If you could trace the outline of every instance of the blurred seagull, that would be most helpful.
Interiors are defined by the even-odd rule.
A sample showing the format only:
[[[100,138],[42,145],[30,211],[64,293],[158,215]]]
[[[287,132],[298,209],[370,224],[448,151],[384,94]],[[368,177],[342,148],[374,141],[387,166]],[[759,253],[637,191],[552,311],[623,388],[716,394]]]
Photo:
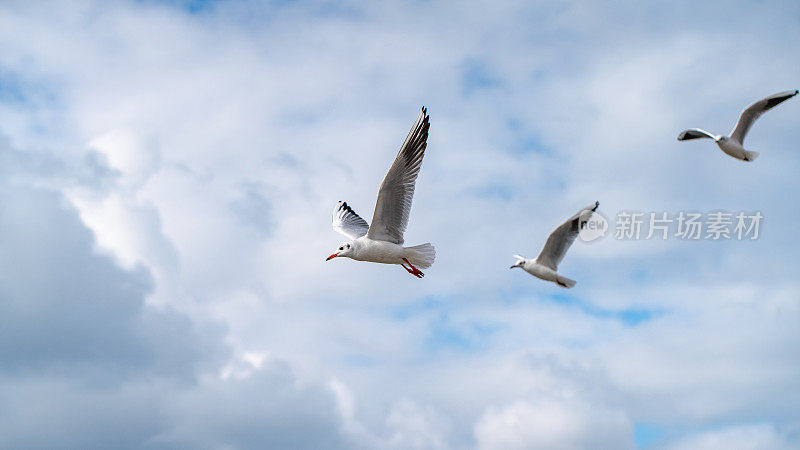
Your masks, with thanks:
[[[345,202],[339,201],[333,213],[332,223],[334,230],[352,239],[338,247],[337,251],[329,256],[326,261],[338,257],[348,257],[355,260],[389,264],[399,264],[411,274],[419,278],[425,276],[418,268],[426,269],[433,264],[435,257],[435,249],[430,243],[409,247],[403,247],[403,235],[407,225],[416,181],[427,144],[428,131],[430,126],[426,109],[423,107],[385,178],[380,188],[371,226],[363,219]]]
[[[758,152],[748,151],[743,148],[744,139],[754,122],[765,112],[788,99],[798,94],[798,90],[782,92],[763,99],[756,102],[743,110],[735,127],[729,136],[720,136],[714,135],[704,130],[695,128],[686,130],[680,133],[677,140],[682,141],[703,138],[709,138],[713,139],[721,150],[725,153],[737,159],[745,161],[753,161],[759,154]]]
[[[563,259],[567,251],[592,214],[599,206],[599,201],[594,204],[582,209],[552,232],[548,238],[540,254],[534,259],[528,259],[519,255],[513,255],[518,261],[509,268],[520,267],[532,275],[546,281],[551,281],[565,288],[572,288],[577,282],[562,276],[557,273],[558,266]]]

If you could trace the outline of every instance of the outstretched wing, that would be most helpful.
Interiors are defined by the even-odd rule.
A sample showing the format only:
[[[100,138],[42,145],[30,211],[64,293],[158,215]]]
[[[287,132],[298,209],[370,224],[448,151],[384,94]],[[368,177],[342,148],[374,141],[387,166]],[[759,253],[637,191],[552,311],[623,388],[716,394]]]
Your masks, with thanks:
[[[731,138],[743,144],[746,135],[755,121],[765,112],[788,99],[798,94],[798,90],[787,91],[776,94],[758,101],[743,110],[734,129],[731,133]]]
[[[355,239],[366,234],[369,228],[367,222],[362,218],[345,202],[339,201],[333,213],[332,220],[332,225],[334,230],[352,239]]]
[[[717,138],[716,136],[704,130],[695,128],[693,129],[689,129],[680,133],[677,140],[682,141],[695,139],[702,138],[710,138],[716,140]]]
[[[590,216],[599,206],[599,201],[594,204],[582,209],[577,213],[553,231],[548,238],[541,252],[537,258],[537,262],[557,271],[558,266],[563,259],[567,251]]]
[[[370,239],[386,241],[401,245],[404,241],[403,236],[406,228],[411,207],[415,184],[427,144],[428,131],[430,126],[427,110],[423,107],[385,178],[380,188],[371,225],[367,234]]]

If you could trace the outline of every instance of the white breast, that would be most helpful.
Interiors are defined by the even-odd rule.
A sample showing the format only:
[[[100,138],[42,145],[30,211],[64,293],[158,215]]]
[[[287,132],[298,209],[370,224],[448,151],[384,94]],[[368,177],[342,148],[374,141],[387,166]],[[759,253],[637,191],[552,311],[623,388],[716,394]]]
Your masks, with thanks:
[[[724,141],[718,141],[717,143],[721,150],[725,153],[735,158],[740,159],[744,159],[745,155],[743,146],[736,142],[729,139]]]
[[[557,278],[557,273],[551,269],[541,264],[534,262],[525,264],[524,270],[537,277],[538,278],[548,281],[555,281]]]
[[[399,245],[390,242],[374,240],[363,236],[354,241],[355,250],[352,259],[362,261],[390,264],[398,264],[402,263],[403,251],[403,247]]]

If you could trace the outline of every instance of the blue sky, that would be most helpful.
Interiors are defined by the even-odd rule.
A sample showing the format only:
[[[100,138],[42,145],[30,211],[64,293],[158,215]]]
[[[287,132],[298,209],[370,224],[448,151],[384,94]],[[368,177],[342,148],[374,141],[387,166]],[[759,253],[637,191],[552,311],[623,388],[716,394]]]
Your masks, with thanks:
[[[389,449],[632,448],[797,448],[800,444],[800,292],[796,242],[800,101],[793,98],[762,117],[748,136],[747,147],[762,154],[752,165],[729,158],[709,142],[676,142],[679,131],[693,126],[727,134],[742,107],[769,94],[800,87],[800,7],[794,2],[491,2],[180,2],[88,0],[40,7],[22,1],[0,5],[0,422],[0,448],[385,448]],[[323,258],[344,239],[330,228],[330,213],[339,199],[370,220],[378,185],[422,104],[432,116],[429,144],[417,186],[406,242],[436,244],[437,261],[420,281],[399,268]],[[579,283],[569,292],[508,268],[514,253],[534,257],[555,225],[596,199],[609,219],[621,211],[759,211],[765,216],[758,241],[603,240],[574,244],[559,270]]]

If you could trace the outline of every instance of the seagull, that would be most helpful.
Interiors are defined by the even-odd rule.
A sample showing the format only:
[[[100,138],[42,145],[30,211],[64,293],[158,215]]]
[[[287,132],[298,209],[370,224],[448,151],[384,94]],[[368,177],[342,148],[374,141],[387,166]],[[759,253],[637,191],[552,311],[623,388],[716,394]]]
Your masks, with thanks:
[[[709,138],[713,139],[721,150],[725,153],[737,159],[745,161],[753,161],[759,154],[758,152],[748,151],[743,148],[744,139],[754,122],[765,112],[788,99],[798,94],[798,90],[778,93],[758,101],[754,103],[742,111],[735,127],[729,136],[722,136],[714,135],[704,130],[695,128],[686,130],[680,133],[677,140],[682,141],[703,138]]]
[[[562,276],[557,273],[558,266],[563,259],[567,251],[592,214],[600,206],[597,201],[592,205],[588,206],[577,213],[557,228],[551,233],[538,257],[534,259],[529,259],[519,255],[514,255],[517,261],[510,269],[519,267],[534,276],[546,281],[551,281],[565,288],[572,288],[577,282]]]
[[[334,230],[352,239],[339,246],[336,252],[327,257],[326,261],[339,257],[347,257],[355,260],[387,264],[399,264],[411,274],[419,278],[425,277],[419,268],[426,269],[433,264],[435,257],[435,248],[430,243],[409,247],[403,247],[404,240],[403,235],[407,226],[416,181],[427,144],[428,131],[430,126],[426,108],[422,107],[421,111],[380,187],[371,225],[363,219],[345,202],[339,201],[333,213],[332,222]]]

